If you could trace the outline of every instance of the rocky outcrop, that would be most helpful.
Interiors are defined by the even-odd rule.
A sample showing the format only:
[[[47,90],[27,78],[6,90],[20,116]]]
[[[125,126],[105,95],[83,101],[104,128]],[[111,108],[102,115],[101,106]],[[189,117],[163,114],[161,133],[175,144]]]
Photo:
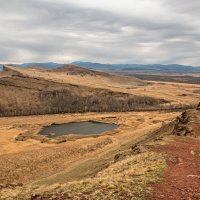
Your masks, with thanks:
[[[190,127],[190,122],[192,122],[192,117],[190,111],[186,111],[182,113],[181,116],[177,117],[174,128],[172,133],[173,135],[182,136],[193,136],[195,135],[193,130],[191,126]]]
[[[200,110],[200,101],[197,107],[197,110]]]
[[[18,76],[22,76],[22,72],[21,74],[17,69],[18,68],[12,67],[14,66],[5,65],[4,64],[2,73],[4,74],[13,76],[14,75]]]

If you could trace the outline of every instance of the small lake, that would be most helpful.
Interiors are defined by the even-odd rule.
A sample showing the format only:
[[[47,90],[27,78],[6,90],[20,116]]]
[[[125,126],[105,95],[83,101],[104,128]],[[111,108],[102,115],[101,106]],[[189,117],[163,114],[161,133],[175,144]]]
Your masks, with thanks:
[[[88,135],[99,135],[105,132],[114,130],[114,129],[118,128],[118,125],[114,124],[105,123],[95,122],[91,122],[87,121],[89,122],[74,122],[62,124],[54,124],[43,128],[40,133],[42,135],[44,135],[50,138],[54,138],[60,136],[68,135],[69,134]]]

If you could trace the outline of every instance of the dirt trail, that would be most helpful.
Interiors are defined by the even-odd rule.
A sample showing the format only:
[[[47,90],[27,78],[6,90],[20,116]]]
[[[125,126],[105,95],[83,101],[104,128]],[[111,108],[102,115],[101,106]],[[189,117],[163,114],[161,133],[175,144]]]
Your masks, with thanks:
[[[166,200],[200,200],[200,125],[200,121],[198,117],[195,117],[191,125],[197,137],[193,138],[186,137],[176,138],[171,144],[155,147],[156,151],[162,152],[166,154],[167,160],[168,168],[164,175],[163,180],[159,183],[153,184],[153,192],[152,196],[148,197],[147,200],[161,200],[159,199]]]
[[[152,196],[148,197],[147,200],[155,200],[159,199],[168,200],[200,200],[200,113],[197,111],[187,111],[189,112],[184,112],[181,116],[178,121],[179,126],[175,126],[176,129],[180,131],[185,130],[190,130],[194,137],[181,137],[175,138],[174,142],[170,143],[171,144],[161,146],[153,147],[155,150],[166,154],[168,166],[168,168],[164,175],[164,179],[160,183],[156,183],[153,187],[154,192]]]

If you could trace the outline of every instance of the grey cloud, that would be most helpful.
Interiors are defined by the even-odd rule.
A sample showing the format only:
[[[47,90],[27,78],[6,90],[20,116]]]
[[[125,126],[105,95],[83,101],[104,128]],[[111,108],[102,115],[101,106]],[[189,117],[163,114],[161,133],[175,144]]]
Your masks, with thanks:
[[[185,1],[181,0],[175,0],[171,1],[167,0],[164,0],[164,2],[166,6],[170,6],[173,9],[182,13],[183,14],[192,14],[192,15],[196,14],[200,15],[199,8],[200,10],[200,1],[198,0],[193,0],[189,1],[183,0]]]
[[[70,60],[76,59],[102,62],[121,63],[119,62],[132,63],[175,63],[196,65],[200,65],[198,58],[200,54],[198,41],[200,37],[200,33],[199,28],[196,23],[198,10],[200,11],[200,3],[196,0],[189,1],[192,6],[185,0],[160,0],[162,4],[168,10],[159,18],[153,18],[148,16],[145,12],[138,16],[134,16],[127,14],[120,14],[114,11],[103,10],[91,8],[74,4],[72,0],[63,2],[43,0],[0,0],[1,5],[0,10],[0,58],[2,62],[22,62],[37,61],[48,61],[65,62],[65,56]],[[189,23],[192,18],[194,23]]]

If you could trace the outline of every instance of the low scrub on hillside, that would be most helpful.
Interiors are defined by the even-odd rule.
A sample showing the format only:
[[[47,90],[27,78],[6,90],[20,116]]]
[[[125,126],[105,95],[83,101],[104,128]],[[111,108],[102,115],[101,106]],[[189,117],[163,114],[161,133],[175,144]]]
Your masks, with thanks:
[[[34,115],[43,114],[65,113],[96,112],[110,112],[115,111],[119,112],[126,111],[132,111],[136,109],[154,107],[158,106],[159,104],[166,103],[166,101],[162,99],[156,99],[151,97],[145,96],[142,97],[120,92],[114,92],[109,90],[103,89],[96,89],[82,86],[67,84],[58,83],[37,78],[33,78],[20,76],[13,76],[11,77],[4,77],[0,79],[0,116]]]

